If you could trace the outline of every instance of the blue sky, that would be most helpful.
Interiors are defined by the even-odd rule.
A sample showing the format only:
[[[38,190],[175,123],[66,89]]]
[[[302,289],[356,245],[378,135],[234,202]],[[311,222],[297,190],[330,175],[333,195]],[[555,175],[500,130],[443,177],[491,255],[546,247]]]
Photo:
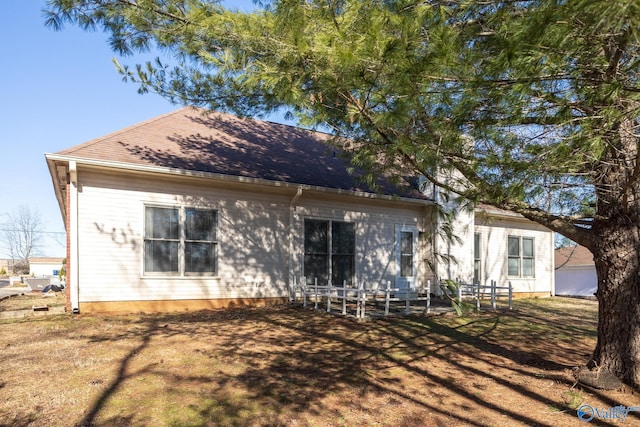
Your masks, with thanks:
[[[20,205],[25,205],[40,213],[46,232],[41,256],[64,256],[64,226],[44,157],[47,152],[56,152],[179,108],[155,94],[138,95],[135,84],[123,83],[112,62],[115,55],[108,47],[106,34],[84,32],[68,24],[62,32],[55,32],[45,27],[41,11],[47,3],[43,0],[0,1],[0,34],[3,41],[1,49],[0,76],[2,83],[2,106],[0,139],[2,174],[0,181],[0,213],[10,212]],[[251,7],[251,1],[229,2],[235,7]],[[134,65],[136,58],[124,58],[121,63]],[[0,247],[0,258],[8,256]]]

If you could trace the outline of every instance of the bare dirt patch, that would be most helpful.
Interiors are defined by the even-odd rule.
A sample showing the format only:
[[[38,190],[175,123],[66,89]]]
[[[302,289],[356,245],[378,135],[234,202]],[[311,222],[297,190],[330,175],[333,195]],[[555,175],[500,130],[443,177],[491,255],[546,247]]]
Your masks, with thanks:
[[[460,318],[453,316],[381,318],[365,322],[293,306],[163,315],[97,316],[67,315],[0,322],[0,425],[23,426],[115,425],[192,426],[346,426],[357,425],[406,426],[580,426],[575,409],[583,403],[598,408],[640,405],[640,398],[629,391],[600,392],[575,386],[571,369],[585,362],[595,344],[597,307],[595,301],[554,299],[516,301],[514,311],[487,312]],[[640,420],[632,412],[625,423],[632,426]]]

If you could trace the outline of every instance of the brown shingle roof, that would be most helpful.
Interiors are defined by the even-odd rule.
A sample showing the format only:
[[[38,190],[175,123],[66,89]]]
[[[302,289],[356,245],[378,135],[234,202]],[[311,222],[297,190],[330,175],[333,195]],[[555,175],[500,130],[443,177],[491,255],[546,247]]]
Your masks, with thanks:
[[[184,108],[62,151],[58,153],[75,157],[124,163],[145,166],[153,166],[261,179],[345,190],[371,192],[373,191],[348,172],[348,166],[335,149],[327,145],[330,135],[280,124],[249,119],[242,119],[228,114],[210,113],[191,108]],[[383,193],[415,198],[425,198],[416,188],[405,182],[400,191],[382,179],[379,183]]]
[[[556,249],[555,254],[555,267],[556,269],[564,267],[579,266],[594,266],[594,261],[593,256],[589,249],[583,246],[570,246]]]

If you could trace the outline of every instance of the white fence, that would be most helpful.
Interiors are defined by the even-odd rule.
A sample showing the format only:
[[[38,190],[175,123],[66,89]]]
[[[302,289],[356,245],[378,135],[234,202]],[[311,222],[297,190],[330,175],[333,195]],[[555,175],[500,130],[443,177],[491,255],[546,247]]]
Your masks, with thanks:
[[[431,281],[427,281],[426,286],[414,288],[392,288],[389,280],[384,287],[367,288],[361,283],[357,288],[347,286],[346,281],[342,286],[318,285],[317,278],[312,285],[308,285],[304,276],[300,283],[294,283],[294,292],[295,298],[301,297],[305,308],[312,302],[314,309],[318,309],[320,303],[325,302],[326,312],[331,312],[333,300],[337,301],[343,315],[347,315],[347,307],[349,303],[355,303],[355,317],[360,318],[366,317],[367,303],[384,304],[384,316],[389,315],[391,303],[404,303],[404,312],[407,314],[411,313],[411,305],[420,302],[424,302],[424,313],[431,313]],[[481,304],[481,300],[489,298],[493,309],[497,307],[497,298],[508,297],[508,309],[512,309],[513,288],[510,281],[507,286],[497,286],[496,281],[491,280],[489,285],[471,284],[458,283],[457,290],[457,295],[453,296],[461,303],[464,299],[474,298],[476,302],[476,307],[479,311]]]
[[[481,300],[488,298],[490,299],[491,307],[496,310],[497,306],[497,298],[508,298],[508,308],[512,310],[513,292],[513,288],[510,281],[507,286],[497,286],[497,282],[494,280],[490,280],[488,285],[482,285],[478,283],[465,284],[458,281],[456,286],[457,292],[455,296],[460,303],[465,299],[475,299],[476,305],[476,309],[480,311]]]
[[[428,280],[426,287],[416,288],[392,288],[389,280],[384,287],[367,288],[362,284],[357,287],[348,287],[345,283],[340,287],[330,285],[318,285],[317,278],[312,285],[305,284],[307,279],[303,278],[300,284],[294,284],[295,297],[301,296],[303,300],[303,306],[307,307],[311,300],[316,310],[321,302],[326,301],[326,309],[329,313],[332,308],[332,300],[338,300],[342,310],[342,314],[346,315],[348,302],[355,303],[356,307],[355,314],[356,318],[365,318],[367,303],[377,303],[384,302],[384,316],[389,315],[391,303],[396,302],[404,302],[405,312],[410,314],[412,302],[421,301],[426,301],[425,311],[430,312],[430,294],[431,284]]]

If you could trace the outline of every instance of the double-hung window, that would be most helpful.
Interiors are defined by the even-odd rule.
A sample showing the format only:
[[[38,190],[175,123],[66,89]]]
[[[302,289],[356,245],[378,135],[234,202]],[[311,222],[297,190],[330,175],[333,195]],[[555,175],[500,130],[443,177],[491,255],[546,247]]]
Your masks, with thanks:
[[[414,233],[410,231],[400,231],[400,277],[414,277]]]
[[[198,275],[216,274],[217,248],[217,211],[208,209],[167,207],[145,206],[144,264],[144,274]]]
[[[481,261],[481,234],[475,232],[474,237],[474,254],[473,277],[473,283],[479,284],[482,276]]]
[[[508,236],[508,275],[515,277],[534,277],[535,266],[534,239],[532,238],[516,236]]]
[[[348,286],[353,286],[355,250],[355,227],[353,223],[321,220],[305,220],[304,225],[304,273],[306,277],[307,284],[313,284],[317,281],[319,285],[327,285],[330,277],[333,286],[342,286],[345,281]]]

